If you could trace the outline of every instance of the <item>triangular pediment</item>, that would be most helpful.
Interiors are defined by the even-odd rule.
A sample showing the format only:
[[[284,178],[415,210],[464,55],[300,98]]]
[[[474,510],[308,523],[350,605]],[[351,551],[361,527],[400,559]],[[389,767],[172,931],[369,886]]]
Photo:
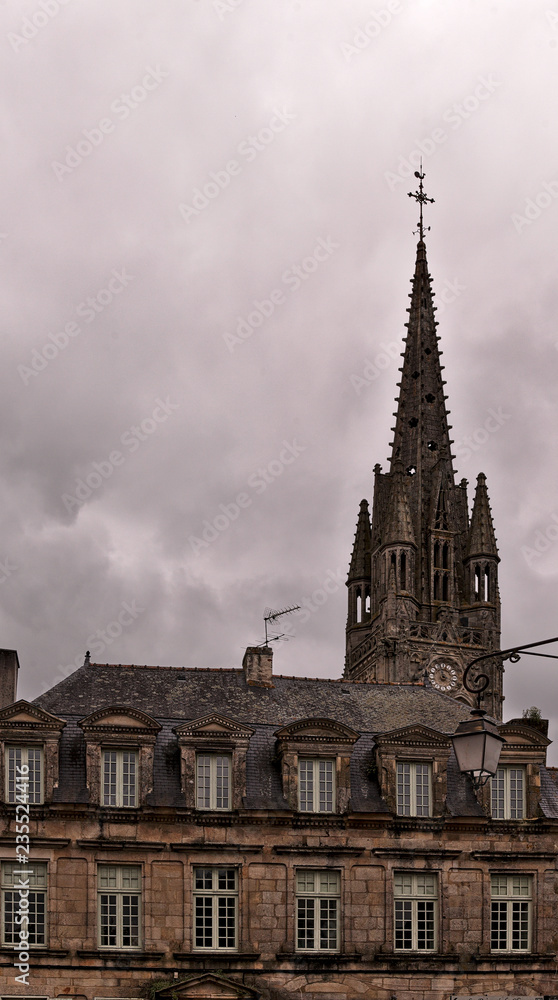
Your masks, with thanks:
[[[259,992],[227,978],[213,973],[198,974],[186,979],[161,988],[154,993],[155,1000],[191,1000],[257,1000],[260,996]]]
[[[387,745],[402,746],[439,747],[446,747],[449,749],[450,743],[449,738],[444,734],[431,729],[428,727],[419,724],[405,727],[376,736],[376,743],[381,746]]]
[[[61,731],[66,724],[63,720],[22,699],[0,711],[0,726],[12,726],[23,729],[27,727],[44,729],[45,728]]]
[[[217,738],[227,737],[239,739],[244,738],[248,739],[253,734],[254,730],[246,725],[239,723],[217,713],[212,714],[178,726],[173,731],[180,737],[191,737],[202,738],[206,736],[210,738],[219,737]]]
[[[500,724],[498,728],[501,736],[503,736],[508,744],[530,746],[536,748],[545,748],[552,742],[541,732],[529,725],[523,724],[519,721],[511,721],[511,722]]]
[[[103,732],[123,730],[134,730],[146,733],[155,733],[162,729],[160,725],[148,715],[138,710],[119,706],[113,706],[95,712],[80,721],[79,726],[86,731],[99,731]]]
[[[348,742],[354,742],[359,738],[359,734],[341,723],[327,718],[309,718],[298,720],[278,730],[274,735],[279,739],[303,740],[308,739],[324,739]]]

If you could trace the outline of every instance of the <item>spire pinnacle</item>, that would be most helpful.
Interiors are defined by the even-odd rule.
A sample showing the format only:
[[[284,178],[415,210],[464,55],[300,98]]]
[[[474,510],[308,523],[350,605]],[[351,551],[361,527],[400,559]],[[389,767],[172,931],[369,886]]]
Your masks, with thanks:
[[[423,186],[423,180],[425,175],[422,171],[422,158],[419,171],[415,171],[414,176],[419,179],[419,188],[417,192],[409,192],[407,196],[414,198],[420,206],[420,211],[418,229],[414,233],[419,235],[420,242],[423,242],[425,228],[423,224],[423,205],[426,203],[434,203],[434,199],[429,197],[424,193]],[[430,231],[431,226],[426,227],[426,231]]]

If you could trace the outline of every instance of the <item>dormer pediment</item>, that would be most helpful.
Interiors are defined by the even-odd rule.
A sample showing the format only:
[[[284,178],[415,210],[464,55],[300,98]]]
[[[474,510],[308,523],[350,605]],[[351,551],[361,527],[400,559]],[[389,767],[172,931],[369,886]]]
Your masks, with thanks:
[[[156,735],[162,727],[148,715],[138,710],[125,707],[114,706],[109,708],[99,710],[80,721],[79,726],[89,735],[97,734],[101,736],[112,733],[116,734],[133,731],[137,731],[138,735]]]
[[[212,973],[206,973],[199,975],[195,975],[187,979],[159,989],[154,994],[155,1000],[207,1000],[258,1000],[260,993],[253,989],[232,981],[222,976],[218,976]]]
[[[15,733],[21,730],[49,730],[59,734],[65,726],[66,722],[36,706],[24,700],[20,700],[14,704],[0,711],[0,729],[13,729]]]
[[[282,741],[314,741],[353,743],[359,738],[359,734],[341,723],[325,718],[308,718],[302,720],[298,720],[276,731],[275,736]]]
[[[217,713],[212,714],[178,726],[173,730],[179,738],[190,738],[195,739],[212,738],[249,739],[254,730],[246,725],[239,723]]]
[[[502,750],[519,746],[540,749],[545,749],[552,741],[547,738],[543,733],[528,725],[515,721],[498,725],[500,735],[504,737],[509,747],[504,744]]]
[[[441,733],[419,724],[405,727],[376,736],[376,743],[380,748],[389,747],[398,748],[402,747],[409,748],[416,747],[420,749],[429,748],[433,749],[450,750],[450,741],[448,737]]]

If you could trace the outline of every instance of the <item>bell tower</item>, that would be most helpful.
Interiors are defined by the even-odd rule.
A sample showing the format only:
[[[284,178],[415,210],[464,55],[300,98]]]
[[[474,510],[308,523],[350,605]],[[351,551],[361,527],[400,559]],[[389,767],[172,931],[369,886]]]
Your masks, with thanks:
[[[500,602],[498,586],[498,553],[484,474],[479,473],[471,518],[469,514],[466,479],[456,484],[446,403],[433,296],[424,240],[423,204],[433,201],[423,193],[424,174],[418,171],[419,189],[412,195],[420,205],[419,233],[406,336],[389,471],[376,464],[371,518],[367,501],[361,502],[347,585],[349,589],[345,678],[380,683],[424,682],[471,705],[474,699],[462,686],[463,670],[472,659],[500,646]],[[492,678],[482,706],[498,721],[502,715],[502,664],[496,659],[482,667]]]

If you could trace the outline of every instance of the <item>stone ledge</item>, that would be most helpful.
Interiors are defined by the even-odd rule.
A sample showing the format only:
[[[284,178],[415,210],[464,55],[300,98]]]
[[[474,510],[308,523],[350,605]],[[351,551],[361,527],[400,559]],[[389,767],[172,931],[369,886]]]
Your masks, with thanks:
[[[170,850],[179,852],[202,851],[234,852],[241,853],[263,853],[264,849],[264,845],[250,845],[223,843],[201,842],[186,843],[182,842],[180,843],[174,843],[170,844]]]
[[[324,963],[329,964],[358,962],[362,961],[362,954],[355,952],[351,953],[335,952],[313,952],[291,951],[283,951],[275,953],[277,961],[286,960],[292,960],[298,963],[307,963],[313,967],[317,964]]]
[[[158,960],[165,957],[166,952],[162,951],[145,951],[141,950],[133,951],[126,951],[114,949],[77,949],[76,956],[83,958],[90,958],[105,959],[113,961],[117,959],[125,961],[150,960]]]
[[[359,856],[365,853],[366,848],[354,848],[342,845],[336,846],[322,845],[314,847],[305,846],[275,845],[272,849],[273,853],[280,854],[294,854],[298,853],[307,855],[318,854],[328,855],[331,854],[339,854],[347,856]]]
[[[211,951],[203,952],[200,951],[196,952],[173,952],[173,957],[178,960],[183,961],[190,961],[198,963],[208,959],[213,963],[218,960],[229,962],[244,961],[254,961],[260,958],[261,952],[233,952]]]

